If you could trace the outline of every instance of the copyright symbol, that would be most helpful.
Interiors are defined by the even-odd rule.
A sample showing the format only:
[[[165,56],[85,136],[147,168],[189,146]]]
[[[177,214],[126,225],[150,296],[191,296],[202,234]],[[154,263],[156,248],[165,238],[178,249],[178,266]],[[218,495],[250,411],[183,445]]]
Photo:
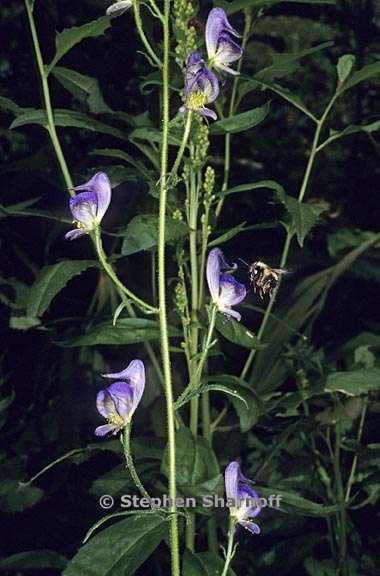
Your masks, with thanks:
[[[99,503],[102,509],[109,509],[113,507],[114,503],[114,498],[110,495],[102,495],[99,499]]]

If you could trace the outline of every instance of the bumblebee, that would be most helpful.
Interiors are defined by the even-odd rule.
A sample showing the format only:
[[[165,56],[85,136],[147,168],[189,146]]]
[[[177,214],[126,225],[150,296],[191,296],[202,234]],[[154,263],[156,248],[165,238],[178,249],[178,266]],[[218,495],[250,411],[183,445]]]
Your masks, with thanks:
[[[279,284],[281,276],[286,273],[286,270],[273,268],[261,261],[254,261],[249,267],[249,275],[251,286],[256,294],[256,290],[262,300],[267,293],[271,297],[273,296],[273,292]]]

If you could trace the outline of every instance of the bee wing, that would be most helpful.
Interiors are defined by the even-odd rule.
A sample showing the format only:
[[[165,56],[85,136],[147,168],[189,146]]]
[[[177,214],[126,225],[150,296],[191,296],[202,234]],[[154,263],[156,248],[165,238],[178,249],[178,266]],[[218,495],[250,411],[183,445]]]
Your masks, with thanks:
[[[272,270],[276,273],[280,275],[291,274],[292,272],[290,270],[278,268],[273,268]]]

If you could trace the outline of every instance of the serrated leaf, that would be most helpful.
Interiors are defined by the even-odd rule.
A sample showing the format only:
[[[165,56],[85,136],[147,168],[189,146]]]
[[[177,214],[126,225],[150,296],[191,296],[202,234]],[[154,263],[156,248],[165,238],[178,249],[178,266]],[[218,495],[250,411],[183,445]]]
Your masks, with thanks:
[[[350,74],[355,62],[355,56],[351,54],[345,54],[339,58],[337,65],[337,69],[338,79],[341,85],[343,84]]]
[[[316,223],[320,214],[324,211],[324,207],[319,207],[314,205],[303,203],[292,197],[287,195],[285,199],[285,206],[292,218],[296,233],[298,242],[301,247],[303,247],[304,239],[311,229]]]
[[[148,558],[167,534],[169,524],[158,514],[149,513],[138,516],[131,516],[103,530],[84,545],[74,557],[63,572],[63,576],[75,576],[88,574],[92,576],[102,576],[114,574],[126,574],[132,576],[143,562]]]
[[[118,320],[114,327],[111,321],[100,324],[89,330],[86,334],[70,339],[59,342],[59,344],[65,347],[90,346],[103,345],[118,345],[138,343],[150,340],[158,340],[160,336],[160,330],[159,323],[153,320],[141,318],[124,318]],[[170,335],[179,335],[176,329],[169,327],[169,331]]]
[[[225,119],[219,120],[212,124],[210,130],[211,134],[237,133],[248,130],[262,122],[268,114],[270,106],[270,102],[268,102],[262,106],[236,115]]]
[[[103,34],[110,25],[111,20],[109,16],[103,16],[98,19],[87,23],[81,26],[68,28],[57,34],[56,39],[56,52],[50,64],[45,68],[48,75],[62,57],[76,45],[84,39],[92,37],[97,37]]]
[[[378,390],[380,387],[380,369],[375,367],[368,369],[362,369],[344,372],[336,372],[329,375],[326,384],[326,390],[333,392],[340,392],[349,396],[358,396],[362,394],[366,394],[372,390]]]
[[[221,314],[218,314],[216,322],[216,329],[228,340],[242,347],[250,349],[263,349],[267,346],[260,342],[257,338],[254,333],[249,330],[240,323],[233,319]]]
[[[27,316],[32,317],[41,317],[49,307],[51,302],[54,298],[67,284],[73,277],[80,274],[90,267],[97,266],[96,262],[89,260],[84,260],[76,261],[70,260],[68,261],[63,261],[53,265],[44,267],[41,271],[38,277],[31,287],[29,291],[28,299],[26,308]]]
[[[156,246],[158,241],[158,217],[154,214],[139,214],[132,219],[125,230],[121,253],[124,255],[128,255],[136,253],[143,250],[147,250]],[[167,219],[165,231],[165,238],[166,242],[174,241],[188,233],[188,227],[184,222]]]

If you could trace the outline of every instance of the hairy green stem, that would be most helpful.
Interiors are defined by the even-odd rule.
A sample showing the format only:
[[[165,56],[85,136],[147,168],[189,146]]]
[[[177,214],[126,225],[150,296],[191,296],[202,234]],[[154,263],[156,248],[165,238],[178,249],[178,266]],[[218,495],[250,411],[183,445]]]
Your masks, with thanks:
[[[168,187],[167,183],[168,163],[169,117],[169,75],[170,27],[170,0],[165,0],[164,5],[163,32],[163,56],[162,79],[162,137],[160,183],[158,242],[158,281],[159,315],[161,347],[167,414],[169,487],[169,496],[171,501],[170,512],[170,537],[171,559],[171,570],[172,576],[180,576],[179,544],[177,510],[176,500],[177,496],[176,475],[175,419],[175,414],[173,398],[167,315],[166,292],[165,240],[167,195]]]
[[[221,576],[227,576],[228,572],[229,566],[233,557],[234,547],[235,521],[231,518],[230,517],[228,546],[226,555],[224,568]]]
[[[298,202],[302,202],[305,195],[318,151],[318,144],[322,130],[328,115],[336,99],[339,95],[339,93],[335,93],[329,102],[323,114],[317,123],[308,160],[298,196]],[[279,287],[277,287],[266,309],[258,331],[257,338],[261,340],[270,316],[270,314],[275,302]],[[281,256],[280,264],[280,268],[285,267],[287,260],[292,239],[294,235],[293,229],[289,226],[286,236],[284,245]],[[257,351],[254,348],[249,354],[246,361],[240,376],[243,379],[245,379],[251,366],[253,360]]]
[[[177,172],[183,157],[190,134],[191,130],[192,120],[192,111],[188,111],[187,113],[184,131],[181,143],[174,163],[170,173],[170,178],[174,181],[176,180]]]
[[[140,492],[143,497],[150,500],[150,496],[141,481],[134,465],[131,450],[130,440],[131,428],[131,422],[124,427],[123,442],[124,455],[126,461],[127,467],[136,486]]]
[[[100,227],[96,227],[93,234],[96,249],[99,260],[103,268],[108,275],[119,290],[125,294],[129,298],[133,301],[141,308],[145,311],[153,313],[157,313],[158,309],[154,307],[142,300],[134,294],[122,283],[118,277],[110,264],[108,263],[107,258],[102,245]]]
[[[341,424],[339,419],[335,427],[335,438],[334,459],[333,463],[335,480],[336,496],[340,508],[337,519],[339,535],[339,560],[337,572],[337,576],[348,576],[347,557],[347,515],[346,506],[343,483],[341,471]]]
[[[73,184],[61,146],[57,134],[54,119],[46,70],[43,60],[38,37],[33,16],[32,6],[29,0],[25,0],[25,5],[29,24],[35,53],[37,64],[42,86],[44,104],[47,121],[47,125],[46,127],[50,137],[51,142],[67,188],[71,196],[75,196],[75,193],[73,189]]]
[[[140,11],[140,0],[133,0],[133,9],[136,27],[141,40],[145,47],[150,57],[156,66],[160,69],[162,69],[163,64],[153,49],[144,31]]]

